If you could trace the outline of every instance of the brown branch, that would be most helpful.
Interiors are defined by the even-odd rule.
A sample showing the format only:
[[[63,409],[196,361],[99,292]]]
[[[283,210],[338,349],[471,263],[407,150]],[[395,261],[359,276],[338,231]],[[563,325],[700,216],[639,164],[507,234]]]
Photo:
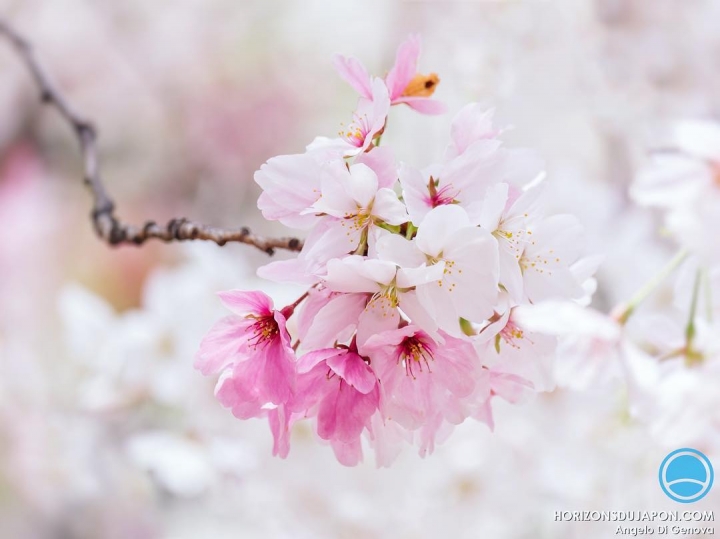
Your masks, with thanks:
[[[129,244],[141,245],[149,239],[158,239],[165,242],[191,240],[207,240],[222,245],[229,242],[238,242],[252,245],[269,254],[273,254],[275,249],[301,250],[303,244],[302,240],[295,238],[267,238],[253,234],[247,227],[236,229],[225,229],[198,223],[184,218],[172,219],[162,226],[151,220],[139,226],[122,222],[115,214],[115,204],[106,191],[101,176],[98,155],[98,131],[90,121],[74,110],[63,94],[55,87],[34,54],[31,44],[0,17],[0,34],[8,40],[29,71],[40,92],[40,98],[43,103],[55,109],[72,128],[79,142],[84,167],[84,182],[93,196],[92,221],[97,235],[110,245]]]

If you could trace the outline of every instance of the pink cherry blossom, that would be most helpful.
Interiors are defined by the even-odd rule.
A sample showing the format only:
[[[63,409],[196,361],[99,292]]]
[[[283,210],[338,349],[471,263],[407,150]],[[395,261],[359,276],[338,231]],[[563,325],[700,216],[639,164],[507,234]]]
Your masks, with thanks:
[[[656,152],[648,165],[639,172],[631,188],[631,195],[641,205],[660,208],[664,212],[665,224],[668,230],[677,241],[690,251],[700,256],[710,264],[717,264],[720,259],[719,251],[714,248],[717,228],[720,223],[720,213],[716,210],[720,202],[720,123],[704,120],[680,122],[674,129],[672,146],[666,150]]]
[[[314,415],[317,419],[317,432],[319,437],[330,442],[338,459],[342,464],[350,466],[357,464],[362,458],[360,439],[362,432],[369,427],[372,415],[376,413],[379,403],[379,390],[376,376],[362,357],[354,350],[347,348],[328,348],[314,351],[302,356],[298,362],[298,392],[294,406],[299,409],[305,409],[305,416]]]
[[[495,423],[492,411],[492,400],[498,396],[512,404],[517,404],[527,398],[534,390],[533,383],[519,375],[507,373],[497,369],[484,369],[482,382],[478,384],[478,388],[470,400],[473,418],[488,425],[489,429],[494,430]]]
[[[556,383],[551,361],[558,351],[558,335],[533,331],[519,315],[524,307],[548,299],[571,301],[579,309],[590,301],[598,258],[585,256],[581,227],[575,217],[550,214],[541,203],[541,162],[530,152],[505,148],[492,125],[492,113],[472,104],[462,109],[451,125],[451,142],[442,161],[420,170],[407,163],[397,166],[392,148],[380,145],[390,105],[404,103],[425,113],[439,110],[418,85],[424,81],[436,84],[436,76],[422,77],[415,72],[420,41],[413,37],[400,47],[395,65],[384,80],[370,77],[358,61],[340,57],[336,62],[340,74],[361,93],[353,124],[336,140],[317,137],[303,154],[271,158],[255,176],[263,191],[258,204],[265,217],[308,230],[300,253],[294,258],[275,261],[259,269],[257,275],[279,282],[292,282],[308,288],[298,300],[278,312],[263,293],[233,292],[220,296],[235,315],[219,321],[202,342],[197,364],[204,374],[220,376],[215,396],[239,418],[267,417],[274,438],[273,453],[283,457],[289,453],[292,427],[298,421],[313,420],[318,438],[331,446],[339,462],[352,467],[363,459],[363,443],[373,448],[379,466],[389,465],[404,445],[413,444],[422,457],[429,454],[469,417],[493,426],[492,403],[496,396],[516,404],[530,394],[551,389]],[[291,339],[285,320],[295,315]]]
[[[257,171],[254,177],[255,181],[263,190],[258,200],[258,207],[266,219],[279,221],[287,226],[298,228],[308,228],[313,225],[316,220],[315,216],[302,214],[303,210],[312,205],[320,197],[320,179],[326,155],[320,151],[315,151],[302,154],[279,156],[272,158]]]
[[[466,210],[473,224],[478,224],[488,189],[504,183],[509,184],[510,196],[518,196],[522,187],[541,177],[543,166],[542,161],[534,152],[504,148],[498,136],[501,131],[492,128],[492,111],[485,111],[477,104],[470,104],[462,109],[454,119],[451,128],[452,143],[447,148],[444,162],[430,166],[422,171],[405,164],[400,168],[399,176],[404,198],[412,221],[417,227],[432,208],[449,204],[457,204]]]
[[[473,393],[481,366],[478,355],[470,342],[443,334],[443,344],[438,344],[427,333],[412,325],[374,335],[368,340],[363,350],[373,358],[373,366],[382,384],[382,411],[384,416],[398,422],[405,428],[411,430],[419,429],[432,417],[439,413],[446,419],[457,417],[455,410],[459,405],[459,400]]]
[[[518,312],[527,305],[512,306],[509,295],[505,292],[498,307],[503,312],[494,314],[486,325],[479,330],[474,342],[484,360],[484,365],[491,369],[507,374],[517,375],[528,381],[536,391],[551,391],[555,386],[554,360],[557,352],[558,341],[555,335],[534,331],[532,326],[527,324]]]
[[[488,188],[502,176],[502,160],[498,150],[500,146],[498,141],[487,141],[474,147],[470,151],[442,165],[433,167],[432,171],[420,171],[405,163],[400,169],[399,175],[404,197],[413,223],[418,227],[429,211],[438,206],[456,204],[462,207],[473,216],[473,221],[477,224],[477,216],[482,198]]]
[[[357,319],[357,337],[359,346],[363,346],[365,342],[371,335],[396,327],[401,318],[400,310],[413,319],[432,325],[432,318],[419,303],[414,287],[427,282],[439,279],[442,272],[442,266],[420,268],[419,270],[407,270],[390,261],[378,259],[370,259],[357,255],[338,260],[333,260],[328,263],[328,272],[326,284],[331,290],[348,294],[361,294],[365,299],[365,304]]]
[[[448,146],[445,153],[445,157],[448,161],[464,153],[474,144],[479,141],[496,139],[501,134],[502,130],[493,127],[494,110],[481,107],[479,103],[471,103],[464,106],[457,114],[454,118],[451,127],[451,141]]]
[[[442,114],[447,110],[442,103],[429,99],[439,81],[437,75],[433,74],[424,76],[417,73],[417,64],[420,53],[420,37],[413,35],[401,44],[398,49],[394,66],[390,70],[385,78],[384,83],[387,87],[392,105],[405,104],[417,111],[426,114]],[[347,82],[363,97],[369,100],[373,100],[373,88],[370,76],[360,61],[355,58],[338,55],[334,60],[334,65],[339,75]]]
[[[380,78],[372,81],[370,96],[359,99],[357,108],[353,114],[352,122],[340,133],[342,140],[350,147],[343,152],[345,156],[352,156],[367,151],[373,143],[374,139],[382,134],[390,107],[390,99],[387,88]]]
[[[216,394],[221,403],[232,410],[240,419],[267,415],[265,404],[281,406],[291,400],[295,379],[295,357],[286,327],[286,317],[292,312],[292,308],[279,311],[274,310],[272,300],[261,292],[234,291],[220,293],[221,301],[234,315],[224,318],[213,327],[201,343],[195,365],[204,375],[220,375]]]

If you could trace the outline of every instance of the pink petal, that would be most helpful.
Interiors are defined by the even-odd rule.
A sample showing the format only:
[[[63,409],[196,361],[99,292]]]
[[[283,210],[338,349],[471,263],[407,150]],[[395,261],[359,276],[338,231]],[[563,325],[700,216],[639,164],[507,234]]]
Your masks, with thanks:
[[[397,51],[395,63],[388,74],[385,80],[391,96],[393,100],[402,95],[407,86],[417,72],[417,63],[420,52],[420,38],[416,35],[411,35],[400,45]]]
[[[475,410],[472,417],[477,420],[484,423],[488,426],[491,431],[494,431],[495,426],[491,403],[492,398],[488,398],[486,401]]]
[[[408,210],[410,218],[415,226],[419,226],[426,215],[433,207],[428,190],[428,185],[429,179],[419,170],[404,163],[400,167],[399,174],[399,178],[402,188],[403,198]]]
[[[381,332],[396,328],[400,319],[400,315],[397,308],[392,307],[386,298],[380,297],[370,302],[360,316],[358,324],[357,335],[357,343],[359,347],[363,346],[369,337]]]
[[[372,83],[372,102],[360,107],[359,105],[357,113],[366,115],[369,129],[364,143],[362,147],[362,152],[366,151],[376,136],[385,126],[391,103],[387,88],[383,80],[379,78],[375,78]]]
[[[255,182],[264,190],[258,201],[258,206],[267,220],[278,220],[289,227],[309,228],[317,218],[313,216],[300,215],[304,210],[311,206],[318,199],[320,171],[325,160],[320,152],[309,152],[304,154],[286,155],[277,156],[267,161],[254,175]]]
[[[331,346],[336,341],[341,343],[347,341],[357,324],[359,315],[364,309],[369,296],[365,294],[344,294],[337,295],[318,311],[307,331],[305,336],[300,337],[304,349],[315,349]]]
[[[435,353],[436,366],[433,370],[439,384],[447,389],[456,397],[465,397],[471,394],[475,389],[477,368],[480,364],[480,359],[474,347],[470,342],[444,335],[445,341],[444,346],[436,348]]]
[[[272,299],[264,293],[259,291],[251,291],[232,290],[228,291],[220,292],[218,294],[224,306],[234,313],[242,316],[250,314],[265,316],[270,315],[274,305]]]
[[[529,381],[517,375],[506,373],[499,373],[491,372],[491,383],[492,391],[509,402],[514,404],[520,401],[530,392],[534,389],[534,385]]]
[[[399,97],[392,100],[392,105],[401,104],[405,104],[414,110],[422,114],[433,115],[439,115],[447,112],[447,106],[442,102],[425,97],[417,96],[407,96],[405,97]]]
[[[217,374],[225,368],[241,359],[241,353],[245,348],[249,335],[248,331],[253,322],[236,316],[227,316],[216,323],[205,336],[202,341],[193,366],[205,375]]]
[[[322,358],[307,372],[299,373],[296,382],[295,392],[292,401],[290,405],[293,411],[307,418],[311,413],[309,410],[316,410],[318,405],[325,397],[328,393],[337,389],[338,382],[337,378],[328,379],[328,367]]]
[[[362,447],[359,439],[347,443],[336,441],[332,441],[331,444],[333,451],[339,463],[345,466],[351,467],[355,466],[360,462],[362,462]]]
[[[479,140],[494,138],[498,135],[497,130],[493,129],[492,122],[494,111],[493,109],[484,109],[477,103],[471,103],[462,108],[458,113],[453,120],[451,128],[452,148],[449,148],[446,158],[451,159],[463,153],[470,145]]]
[[[300,258],[293,258],[286,260],[276,260],[258,268],[257,275],[264,279],[280,283],[289,283],[306,285],[310,286],[317,282],[317,277],[313,272],[310,265],[306,259]]]
[[[268,420],[274,440],[272,454],[281,458],[287,458],[290,448],[290,412],[283,406],[279,406],[268,412]]]
[[[374,147],[371,151],[360,154],[355,160],[355,163],[365,164],[376,173],[378,181],[378,188],[391,188],[397,180],[398,177],[395,159],[392,151],[388,146]]]
[[[304,374],[309,372],[317,365],[337,355],[344,353],[344,350],[333,348],[327,348],[325,349],[315,350],[304,355],[297,361],[297,373]]]
[[[336,70],[342,79],[349,83],[361,96],[370,99],[372,95],[370,84],[370,77],[361,62],[355,58],[351,57],[345,57],[341,55],[336,55],[333,60],[333,65]]]
[[[298,338],[303,341],[312,325],[313,321],[317,315],[335,296],[329,289],[324,287],[320,288],[310,288],[308,291],[308,296],[303,303],[297,315],[297,322]]]
[[[215,396],[222,405],[231,409],[234,415],[242,420],[261,416],[264,412],[262,407],[265,403],[260,394],[259,381],[262,371],[262,362],[254,361],[245,361],[235,366],[233,370],[221,376],[215,390]]]
[[[379,392],[376,388],[368,394],[363,394],[357,391],[349,385],[344,383],[338,383],[337,390],[328,394],[320,404],[318,415],[318,435],[322,438],[328,440],[336,440],[347,443],[357,440],[366,426],[370,424],[370,419],[377,409],[379,398]]]
[[[412,324],[404,327],[390,330],[374,335],[368,339],[365,345],[367,350],[384,348],[386,346],[398,346],[406,337],[411,336],[418,332],[418,328]]]
[[[372,418],[372,443],[375,453],[376,463],[378,467],[389,467],[399,455],[405,443],[412,443],[412,433],[403,428],[394,421],[383,421],[380,414],[375,414]]]
[[[286,403],[290,400],[295,379],[295,367],[293,350],[285,347],[279,337],[270,342],[261,353],[265,353],[265,360],[262,375],[262,383],[263,395],[268,401],[278,405]]]
[[[349,384],[361,393],[366,394],[373,390],[377,381],[376,377],[372,370],[363,360],[360,356],[352,352],[348,352],[344,354],[331,357],[327,359],[327,364],[334,372],[345,380]]]

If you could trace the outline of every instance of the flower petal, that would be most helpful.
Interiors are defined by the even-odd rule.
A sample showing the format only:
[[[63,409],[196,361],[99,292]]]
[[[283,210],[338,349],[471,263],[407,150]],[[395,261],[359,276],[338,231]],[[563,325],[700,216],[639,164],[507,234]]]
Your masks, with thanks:
[[[266,294],[260,291],[253,291],[232,290],[228,291],[219,292],[218,295],[224,306],[234,313],[243,316],[249,314],[265,316],[269,315],[273,309],[273,300]]]
[[[373,390],[377,382],[376,376],[372,370],[358,354],[351,352],[334,356],[327,359],[327,364],[334,372],[345,380],[350,385],[361,393],[366,394]]]
[[[393,225],[399,225],[409,221],[409,217],[405,206],[398,198],[396,194],[393,190],[386,188],[382,188],[376,193],[372,211],[373,215],[381,219],[386,223]]]
[[[404,97],[399,97],[392,100],[392,104],[405,104],[414,110],[422,114],[433,115],[439,115],[447,112],[447,106],[443,102],[425,97],[415,96],[408,96]]]
[[[385,80],[391,97],[393,100],[401,96],[410,82],[417,72],[417,63],[420,53],[420,38],[416,35],[410,35],[398,48],[395,63],[389,72]]]
[[[336,55],[333,59],[333,65],[340,77],[348,83],[362,96],[366,98],[371,98],[370,77],[365,68],[359,60],[353,57],[347,57],[340,55]]]
[[[234,316],[228,316],[218,321],[203,338],[195,358],[194,367],[205,375],[217,374],[227,367],[242,359],[241,354],[250,336],[247,331],[254,321]]]

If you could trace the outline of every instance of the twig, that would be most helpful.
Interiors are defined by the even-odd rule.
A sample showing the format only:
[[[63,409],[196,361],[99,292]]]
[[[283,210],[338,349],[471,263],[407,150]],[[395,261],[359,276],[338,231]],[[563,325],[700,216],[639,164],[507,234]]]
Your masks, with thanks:
[[[115,204],[105,189],[101,176],[98,155],[98,131],[90,121],[74,110],[63,94],[55,87],[34,54],[31,44],[5,21],[0,18],[0,34],[8,40],[29,71],[40,92],[40,98],[43,103],[55,109],[72,128],[79,142],[84,171],[84,182],[93,196],[92,221],[97,235],[111,246],[126,244],[140,245],[150,239],[158,239],[166,242],[190,240],[205,240],[212,241],[221,246],[229,242],[238,242],[252,245],[269,254],[273,254],[275,249],[301,250],[303,242],[296,238],[267,238],[252,233],[249,228],[227,229],[197,223],[184,218],[172,219],[162,225],[150,220],[140,226],[124,223],[115,214]]]
[[[687,258],[689,254],[687,250],[681,249],[656,275],[636,292],[629,301],[618,306],[613,311],[613,318],[621,324],[625,324],[638,306],[654,292]]]

